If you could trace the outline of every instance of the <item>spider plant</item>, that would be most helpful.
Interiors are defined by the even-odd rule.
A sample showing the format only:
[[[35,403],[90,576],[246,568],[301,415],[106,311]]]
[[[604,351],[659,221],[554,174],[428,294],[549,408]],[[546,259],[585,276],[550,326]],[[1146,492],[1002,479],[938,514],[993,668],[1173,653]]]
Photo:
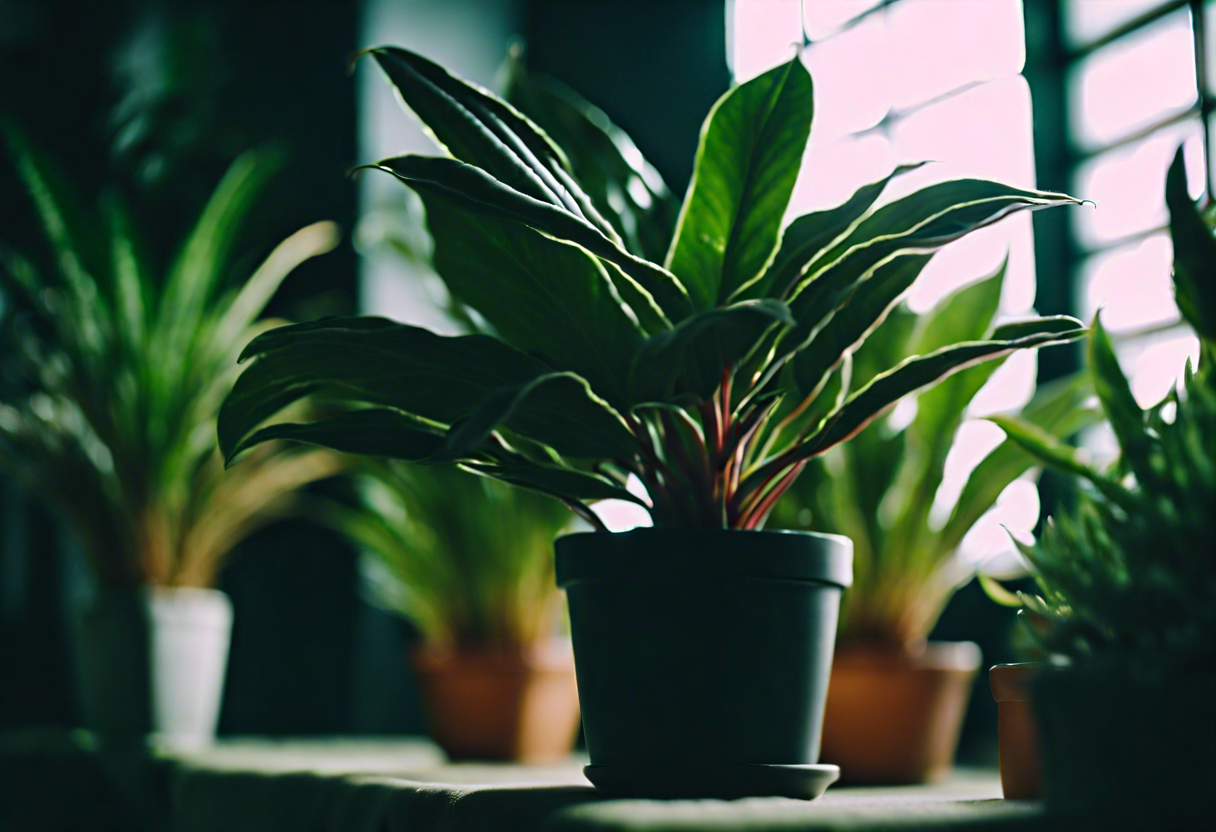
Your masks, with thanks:
[[[566,506],[547,496],[518,489],[461,471],[454,466],[410,467],[390,460],[367,459],[355,471],[363,504],[359,509],[330,503],[319,514],[369,554],[369,573],[378,596],[389,607],[417,625],[428,644],[454,647],[501,648],[528,646],[553,633],[560,604],[553,573],[552,540],[573,518]]]
[[[0,469],[18,479],[62,518],[91,564],[102,587],[116,590],[141,585],[211,586],[227,552],[248,533],[277,515],[300,486],[337,471],[337,457],[326,452],[278,453],[261,449],[243,469],[226,474],[214,447],[215,413],[234,379],[233,364],[241,347],[271,324],[254,322],[280,283],[299,263],[334,247],[338,233],[331,223],[312,224],[284,240],[244,280],[235,280],[238,235],[259,191],[282,163],[272,151],[247,152],[232,164],[174,257],[163,269],[150,262],[118,189],[107,189],[97,206],[85,207],[51,163],[12,125],[4,125],[9,149],[45,232],[48,252],[20,252],[8,245],[0,248],[0,283],[8,308],[4,328],[12,371],[19,381],[0,403]]]
[[[975,574],[975,566],[961,560],[957,553],[965,535],[995,503],[1005,487],[1034,467],[1035,460],[1010,439],[994,449],[974,468],[943,523],[929,518],[944,477],[946,462],[973,399],[1004,360],[1000,358],[957,374],[914,397],[917,412],[908,424],[898,425],[889,417],[814,461],[776,507],[769,526],[844,534],[854,543],[854,584],[844,599],[838,639],[906,647],[923,642],[952,594]],[[995,274],[956,290],[920,316],[902,305],[851,356],[850,386],[860,387],[902,357],[930,352],[948,340],[983,340],[995,329],[1005,272],[1004,265]],[[1084,375],[1041,387],[1021,412],[1021,417],[1052,435],[1065,439],[1098,419],[1095,409],[1088,406],[1093,390]]]
[[[604,498],[628,499],[647,508],[657,526],[756,529],[809,460],[858,433],[899,398],[966,366],[1016,350],[1074,339],[1084,331],[1079,321],[1059,316],[1002,324],[983,340],[949,341],[877,373],[866,386],[845,391],[840,359],[882,323],[939,247],[1017,211],[1075,203],[1071,197],[971,179],[944,182],[876,207],[890,176],[862,188],[840,207],[782,223],[812,126],[812,80],[798,57],[728,91],[713,107],[702,130],[691,184],[670,235],[659,212],[644,237],[628,224],[638,214],[592,183],[583,187],[570,155],[517,108],[410,51],[384,46],[369,51],[404,101],[430,131],[446,156],[398,156],[370,166],[396,177],[422,197],[434,243],[433,262],[453,297],[478,313],[494,334],[441,337],[423,329],[372,317],[338,318],[277,329],[254,339],[241,358],[253,359],[220,409],[219,438],[228,462],[266,439],[286,439],[427,464],[456,462],[471,471],[557,496],[598,529],[604,528],[587,503]],[[614,160],[598,170],[641,203],[662,195],[618,143],[600,141],[600,153]],[[350,410],[313,422],[261,424],[309,393],[346,402]],[[598,138],[593,120],[580,128]]]

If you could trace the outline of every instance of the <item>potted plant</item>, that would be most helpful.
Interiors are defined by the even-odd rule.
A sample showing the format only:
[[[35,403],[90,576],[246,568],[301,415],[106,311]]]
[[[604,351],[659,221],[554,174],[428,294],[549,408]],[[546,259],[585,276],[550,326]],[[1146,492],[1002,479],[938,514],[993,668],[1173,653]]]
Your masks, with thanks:
[[[99,592],[82,612],[79,630],[79,679],[84,722],[104,734],[142,734],[153,730],[175,743],[204,743],[215,733],[232,616],[228,597],[212,588],[225,555],[243,536],[280,514],[300,486],[336,471],[335,454],[260,451],[241,469],[226,474],[213,442],[216,409],[236,376],[231,366],[242,345],[269,324],[253,322],[282,280],[296,265],[335,246],[337,229],[330,223],[312,224],[283,241],[242,284],[231,281],[236,237],[256,195],[278,163],[271,153],[246,153],[231,166],[173,260],[163,270],[150,262],[119,194],[109,190],[95,209],[86,209],[61,176],[14,126],[6,125],[7,143],[46,233],[50,258],[0,247],[0,284],[6,304],[5,334],[15,391],[0,403],[0,469],[17,479],[60,518],[92,568]]]
[[[957,556],[964,537],[1009,484],[1032,468],[1035,460],[1008,439],[976,466],[951,506],[935,505],[949,453],[972,400],[1003,360],[999,358],[955,375],[915,396],[916,415],[904,425],[888,418],[816,459],[775,507],[769,526],[839,533],[854,541],[854,583],[844,602],[825,714],[823,759],[841,765],[845,778],[854,783],[916,783],[939,779],[949,772],[980,655],[974,643],[927,642],[928,634],[954,591],[975,576],[976,566]],[[858,389],[905,356],[928,353],[952,341],[985,340],[996,326],[1005,271],[1003,267],[992,275],[955,291],[921,316],[901,305],[851,354],[848,387]],[[1021,416],[1054,435],[1066,438],[1094,420],[1095,410],[1084,406],[1093,393],[1083,376],[1040,389]],[[930,520],[930,508],[950,510],[944,522]]]
[[[1216,782],[1216,726],[1211,703],[1216,700],[1216,546],[1211,515],[1216,495],[1216,249],[1211,226],[1188,196],[1181,149],[1167,175],[1166,194],[1174,252],[1174,289],[1183,319],[1194,329],[1200,344],[1198,367],[1187,366],[1184,381],[1156,405],[1142,409],[1134,399],[1105,330],[1095,321],[1088,344],[1088,364],[1108,421],[1121,449],[1113,468],[1102,470],[1088,463],[1081,451],[1051,439],[1025,423],[1005,418],[996,421],[1011,437],[1050,466],[1080,479],[1085,486],[1075,507],[1059,513],[1035,546],[1023,549],[1043,595],[1024,596],[1026,629],[1046,661],[1030,684],[1041,741],[1045,798],[1050,810],[1100,823],[1168,828],[1200,828],[1212,815]]]
[[[488,759],[544,762],[568,756],[577,733],[579,713],[570,640],[556,637],[561,599],[553,579],[552,540],[573,519],[568,509],[549,496],[518,489],[447,466],[422,467],[366,458],[355,470],[362,502],[359,508],[327,503],[318,514],[367,553],[366,571],[381,602],[418,626],[423,642],[411,653],[433,738],[453,759]]]
[[[809,135],[813,100],[810,76],[797,58],[725,93],[702,130],[694,176],[661,265],[626,247],[623,213],[582,189],[559,146],[514,107],[412,52],[386,47],[369,52],[449,156],[389,158],[374,166],[401,179],[423,198],[434,243],[433,261],[452,295],[479,313],[496,334],[446,337],[378,318],[331,319],[274,330],[255,339],[242,356],[252,360],[219,411],[220,444],[228,460],[267,439],[287,439],[425,464],[455,461],[470,471],[557,496],[598,530],[559,538],[555,570],[567,592],[592,782],[617,793],[663,795],[820,794],[839,770],[815,763],[840,591],[850,582],[850,544],[840,537],[759,530],[774,504],[810,459],[856,434],[900,397],[967,365],[1019,349],[1077,338],[1084,329],[1072,318],[1041,318],[1002,325],[986,340],[953,343],[890,368],[843,398],[839,362],[897,303],[936,248],[1015,211],[1076,202],[1069,197],[968,179],[944,183],[874,209],[887,178],[864,188],[839,208],[781,224]],[[609,534],[588,503],[608,497],[636,502],[650,512],[655,528]],[[353,408],[322,420],[260,425],[305,392],[346,400]],[[654,195],[636,166],[622,166],[630,193]]]

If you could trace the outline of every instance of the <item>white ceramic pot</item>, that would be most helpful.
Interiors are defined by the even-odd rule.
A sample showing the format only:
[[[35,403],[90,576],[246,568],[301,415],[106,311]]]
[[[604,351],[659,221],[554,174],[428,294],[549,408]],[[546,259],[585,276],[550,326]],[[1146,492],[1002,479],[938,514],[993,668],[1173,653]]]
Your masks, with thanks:
[[[227,596],[217,590],[190,588],[150,588],[135,593],[103,595],[81,613],[78,643],[78,659],[81,702],[85,725],[102,735],[115,736],[154,734],[159,741],[174,747],[196,747],[213,741],[219,714],[231,632],[232,608]]]

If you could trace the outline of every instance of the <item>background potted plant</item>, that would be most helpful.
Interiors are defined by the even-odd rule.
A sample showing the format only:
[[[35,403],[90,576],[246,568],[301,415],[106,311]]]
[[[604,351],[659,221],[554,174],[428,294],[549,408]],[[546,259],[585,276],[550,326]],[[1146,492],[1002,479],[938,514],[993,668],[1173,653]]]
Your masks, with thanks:
[[[300,486],[337,471],[337,457],[326,452],[258,452],[243,469],[226,474],[214,446],[215,414],[235,375],[232,364],[242,345],[270,324],[253,322],[283,279],[301,261],[332,249],[338,236],[332,223],[310,225],[280,243],[243,283],[233,282],[234,248],[245,216],[268,176],[282,164],[267,152],[247,153],[234,162],[171,262],[162,268],[150,262],[117,190],[107,191],[96,208],[86,208],[42,155],[33,150],[16,126],[4,125],[9,148],[45,230],[50,258],[0,247],[0,283],[6,303],[4,329],[13,394],[0,404],[0,466],[59,516],[93,570],[99,592],[82,613],[78,650],[83,716],[87,725],[107,734],[161,733],[173,742],[203,743],[214,734],[227,655],[232,610],[226,596],[211,588],[228,551],[249,532],[280,514]]]
[[[949,771],[980,655],[974,643],[926,642],[930,631],[955,590],[975,576],[976,565],[959,557],[961,541],[1007,486],[1034,466],[1035,460],[1010,439],[994,449],[975,467],[951,506],[944,524],[929,518],[944,477],[947,458],[974,397],[1004,360],[998,359],[957,374],[914,396],[917,407],[912,421],[900,425],[889,417],[813,461],[774,509],[769,526],[843,534],[854,543],[854,585],[845,596],[825,714],[823,758],[840,765],[847,780],[860,783],[918,783],[941,778]],[[992,275],[953,292],[921,316],[900,305],[849,357],[849,388],[859,389],[905,356],[925,354],[954,341],[985,340],[996,325],[1005,272],[1003,267]],[[1093,391],[1082,376],[1039,389],[1020,416],[1054,436],[1066,438],[1095,420],[1096,410],[1085,406]]]
[[[367,458],[356,469],[361,507],[327,504],[318,513],[367,553],[366,571],[381,602],[417,625],[424,640],[412,653],[433,739],[453,758],[549,761],[568,756],[577,733],[579,713],[570,640],[556,637],[562,599],[553,580],[552,539],[574,519],[567,508],[554,499],[460,471],[453,466],[420,467]]]
[[[1187,366],[1184,380],[1159,403],[1143,410],[1134,399],[1105,330],[1095,321],[1088,344],[1088,367],[1121,453],[1111,469],[1101,470],[1086,462],[1082,451],[1051,439],[1030,425],[1006,417],[996,420],[1009,436],[1048,465],[1076,477],[1086,486],[1075,508],[1059,513],[1035,546],[1023,548],[1043,596],[1024,595],[1026,630],[1047,662],[1030,684],[1042,742],[1044,789],[1049,809],[1113,826],[1144,825],[1159,828],[1199,828],[1212,815],[1216,782],[1216,724],[1211,705],[1216,698],[1216,545],[1212,515],[1216,494],[1216,247],[1211,225],[1188,196],[1181,149],[1167,176],[1166,193],[1174,251],[1174,289],[1181,314],[1200,339],[1198,367]]]
[[[658,795],[820,794],[838,771],[815,763],[840,590],[851,580],[849,543],[831,536],[759,531],[774,504],[810,459],[860,431],[900,397],[968,365],[1012,351],[1076,338],[1084,329],[1070,317],[1002,324],[986,340],[952,343],[888,369],[843,398],[839,359],[885,318],[937,248],[1014,211],[1076,202],[1069,197],[974,180],[948,181],[874,209],[887,178],[862,189],[841,207],[781,224],[809,135],[813,101],[810,77],[797,58],[731,90],[713,108],[702,131],[693,178],[662,265],[627,247],[624,214],[580,186],[562,149],[517,109],[411,52],[388,47],[370,50],[401,96],[450,156],[389,158],[376,165],[418,191],[426,207],[437,269],[452,294],[480,314],[496,334],[446,337],[378,318],[340,318],[283,328],[259,336],[243,354],[253,360],[225,401],[219,417],[220,443],[228,460],[267,439],[287,439],[423,463],[457,462],[470,471],[556,495],[600,532],[566,536],[557,542],[557,582],[567,588],[591,781],[617,792]],[[607,497],[632,501],[648,510],[657,528],[610,534],[587,503]],[[314,422],[259,425],[308,392],[347,401],[353,409]],[[626,188],[655,195],[635,165],[625,165]]]

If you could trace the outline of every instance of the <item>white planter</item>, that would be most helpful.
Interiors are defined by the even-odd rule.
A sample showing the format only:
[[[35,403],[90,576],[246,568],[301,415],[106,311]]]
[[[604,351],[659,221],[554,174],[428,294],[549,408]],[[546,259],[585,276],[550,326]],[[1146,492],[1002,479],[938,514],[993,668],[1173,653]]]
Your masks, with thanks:
[[[213,741],[220,708],[231,633],[232,609],[228,597],[217,590],[189,588],[156,588],[128,594],[103,596],[81,613],[78,646],[79,685],[85,725],[103,735],[128,737],[152,733],[162,743],[175,747],[201,746]]]

